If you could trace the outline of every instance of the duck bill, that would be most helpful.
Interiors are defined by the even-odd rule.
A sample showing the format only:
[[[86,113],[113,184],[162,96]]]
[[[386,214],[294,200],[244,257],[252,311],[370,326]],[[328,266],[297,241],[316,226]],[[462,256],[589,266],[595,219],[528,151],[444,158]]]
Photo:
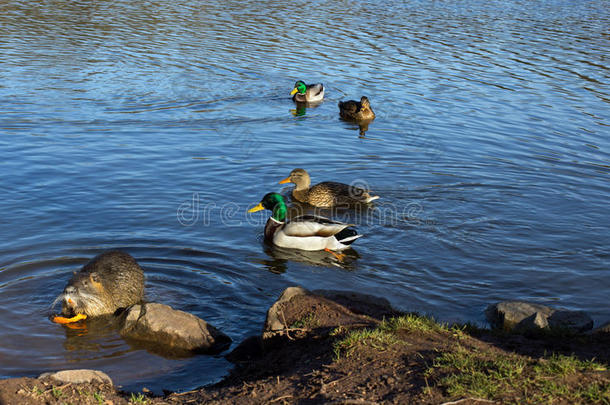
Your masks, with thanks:
[[[294,88],[290,93],[290,95],[295,95],[293,94],[297,93],[298,89],[296,88]]]
[[[291,181],[290,177],[284,179],[280,181],[279,180],[279,184],[281,184],[290,183]]]
[[[247,211],[249,213],[257,212],[258,211],[263,210],[265,209],[262,204],[263,203],[259,203],[258,205],[252,208]]]

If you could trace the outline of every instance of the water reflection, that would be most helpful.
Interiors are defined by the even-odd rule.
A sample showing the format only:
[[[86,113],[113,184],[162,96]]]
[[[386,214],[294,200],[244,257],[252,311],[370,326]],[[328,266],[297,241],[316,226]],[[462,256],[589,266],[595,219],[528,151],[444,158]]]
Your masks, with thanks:
[[[275,273],[285,273],[287,266],[287,262],[291,261],[298,262],[314,266],[331,267],[338,267],[347,270],[354,270],[356,261],[361,257],[354,248],[349,248],[340,252],[344,255],[341,261],[330,253],[323,251],[307,251],[296,249],[282,248],[265,243],[263,251],[272,259],[260,261],[265,264],[270,272]]]
[[[318,102],[295,102],[296,109],[291,109],[290,111],[292,115],[297,117],[306,115],[306,112],[307,108],[316,108],[320,106],[323,102],[322,101]]]
[[[70,324],[63,325],[53,324],[64,329],[65,339],[63,346],[67,352],[72,352],[70,356],[72,360],[87,359],[91,359],[91,352],[102,352],[104,356],[116,356],[116,353],[112,354],[108,353],[108,345],[113,346],[111,342],[121,339],[118,333],[120,324],[118,317],[109,315],[96,317]],[[125,346],[120,349],[125,350]]]
[[[342,117],[342,121],[349,125],[346,126],[351,129],[358,130],[359,134],[359,138],[365,138],[366,133],[369,129],[369,125],[374,121],[374,119],[366,120],[353,120],[343,119]]]

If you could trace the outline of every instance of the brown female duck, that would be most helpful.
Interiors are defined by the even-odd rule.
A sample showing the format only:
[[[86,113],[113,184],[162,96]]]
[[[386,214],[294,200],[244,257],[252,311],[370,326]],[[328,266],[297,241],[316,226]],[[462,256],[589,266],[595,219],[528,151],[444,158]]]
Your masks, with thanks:
[[[307,203],[314,206],[327,208],[337,206],[343,206],[345,207],[368,203],[379,198],[379,196],[371,196],[368,190],[346,184],[334,182],[323,182],[310,187],[311,183],[309,174],[303,169],[298,168],[291,171],[289,177],[279,182],[280,184],[289,183],[294,183],[296,186],[292,192],[293,198],[301,202]]]
[[[352,100],[342,102],[341,100],[338,105],[340,111],[340,115],[343,119],[360,121],[363,120],[371,120],[375,118],[375,115],[366,96],[362,96],[360,102]]]

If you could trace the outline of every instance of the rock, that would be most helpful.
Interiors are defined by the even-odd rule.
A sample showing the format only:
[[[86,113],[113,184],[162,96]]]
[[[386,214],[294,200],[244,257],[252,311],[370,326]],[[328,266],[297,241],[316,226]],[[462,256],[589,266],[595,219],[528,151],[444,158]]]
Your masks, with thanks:
[[[542,305],[518,301],[508,301],[490,305],[485,312],[488,320],[493,327],[502,328],[508,330],[512,329],[518,324],[524,320],[534,315],[538,312],[545,317],[549,316],[552,312],[551,308]]]
[[[269,332],[283,330],[285,327],[284,323],[281,317],[279,309],[282,303],[290,301],[293,297],[301,295],[305,295],[310,294],[308,291],[301,287],[290,287],[286,288],[280,296],[278,300],[271,306],[267,312],[267,316],[265,321],[264,330]]]
[[[41,374],[38,378],[40,379],[48,377],[62,383],[74,383],[78,384],[83,383],[88,383],[96,381],[112,385],[113,383],[110,377],[102,371],[86,369],[76,369],[74,370],[64,370],[56,372],[49,372]]]
[[[542,313],[537,310],[534,314],[522,320],[516,324],[514,328],[519,331],[524,331],[536,329],[548,329],[549,325],[546,316]]]
[[[231,341],[229,337],[218,330],[204,320],[190,313],[173,309],[169,306],[157,303],[147,303],[140,305],[135,305],[127,310],[124,319],[120,332],[122,336],[140,341],[151,342],[157,347],[162,346],[171,350],[175,349],[193,352],[216,352],[224,350]]]
[[[582,311],[557,310],[552,315],[548,317],[548,324],[551,329],[566,329],[581,332],[591,330],[594,324],[593,320],[589,315]]]
[[[289,287],[282,293],[280,297],[268,310],[263,332],[263,340],[267,338],[291,329],[305,331],[317,328],[334,328],[339,326],[362,325],[373,325],[378,323],[384,316],[396,313],[385,299],[364,294],[341,291],[321,291],[311,292],[299,287]]]
[[[610,321],[607,322],[598,327],[593,330],[592,329],[592,333],[596,333],[594,334],[601,333],[609,333],[610,335]]]
[[[593,325],[593,320],[585,313],[581,311],[557,310],[543,305],[519,301],[507,301],[491,305],[485,311],[487,319],[493,327],[508,330],[514,329],[520,331],[541,329],[568,330],[578,332],[586,331],[591,329]]]
[[[385,316],[389,316],[395,312],[388,300],[384,298],[372,295],[357,292],[347,291],[323,290],[314,290],[313,292],[347,307],[352,311],[356,313],[365,314],[373,316],[377,315],[381,317]]]

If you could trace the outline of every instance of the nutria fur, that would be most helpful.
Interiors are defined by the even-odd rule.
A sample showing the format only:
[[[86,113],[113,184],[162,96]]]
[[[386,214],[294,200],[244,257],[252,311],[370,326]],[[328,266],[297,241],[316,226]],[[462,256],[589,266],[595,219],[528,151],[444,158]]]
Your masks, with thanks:
[[[117,251],[111,251],[100,254],[87,263],[79,272],[74,274],[62,293],[55,302],[62,300],[62,314],[71,316],[80,313],[90,316],[96,316],[115,313],[119,309],[141,302],[143,298],[144,288],[144,275],[142,269],[131,255]]]

